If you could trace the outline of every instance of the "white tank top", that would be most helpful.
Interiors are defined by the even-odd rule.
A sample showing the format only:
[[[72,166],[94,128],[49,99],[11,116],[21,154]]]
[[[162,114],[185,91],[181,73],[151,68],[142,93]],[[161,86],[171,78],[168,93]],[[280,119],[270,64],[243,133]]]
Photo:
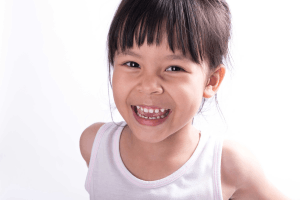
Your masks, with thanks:
[[[221,179],[220,173],[221,165],[221,157],[223,140],[206,133],[201,133],[201,137],[195,151],[188,161],[180,168],[172,174],[162,179],[153,181],[145,181],[136,177],[129,172],[122,161],[119,150],[119,146],[120,136],[124,126],[126,126],[126,121],[116,123],[120,126],[117,126],[112,122],[104,124],[98,131],[93,144],[89,166],[85,186],[86,189],[90,195],[90,200],[181,200],[222,200]]]

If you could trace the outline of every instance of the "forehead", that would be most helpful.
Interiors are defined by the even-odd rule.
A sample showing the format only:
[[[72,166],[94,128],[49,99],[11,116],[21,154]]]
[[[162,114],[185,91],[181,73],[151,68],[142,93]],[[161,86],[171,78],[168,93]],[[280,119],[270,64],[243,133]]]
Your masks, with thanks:
[[[181,53],[174,53],[170,51],[167,52],[163,54],[162,54],[160,50],[156,55],[157,55],[165,60],[174,61],[172,60],[177,60],[193,62],[194,64],[194,62],[190,56],[184,55]],[[116,53],[116,56],[131,56],[142,59],[143,58],[148,55],[146,51],[146,53],[140,53],[142,52],[138,50],[140,49],[136,49],[132,48],[133,49],[127,49],[124,51],[120,51]]]
[[[118,56],[124,56],[128,55],[140,58],[141,58],[143,53],[147,55],[149,52],[149,48],[153,49],[151,50],[153,51],[157,51],[159,55],[163,57],[168,60],[187,60],[191,62],[195,62],[192,58],[191,54],[188,52],[183,53],[182,49],[177,48],[173,48],[173,51],[172,51],[168,42],[168,39],[166,34],[164,32],[164,36],[163,36],[161,41],[158,45],[154,43],[148,44],[146,40],[142,45],[138,45],[136,41],[134,39],[133,46],[131,47],[125,47],[125,49],[118,48],[115,55]]]

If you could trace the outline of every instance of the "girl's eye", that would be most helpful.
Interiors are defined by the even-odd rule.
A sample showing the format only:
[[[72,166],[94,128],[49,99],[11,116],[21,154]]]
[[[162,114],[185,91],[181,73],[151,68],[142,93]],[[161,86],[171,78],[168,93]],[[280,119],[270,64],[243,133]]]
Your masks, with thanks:
[[[135,62],[133,62],[129,61],[131,62],[127,62],[124,64],[130,67],[135,67],[133,68],[139,67],[139,64]]]
[[[168,67],[166,71],[185,71],[185,70],[177,66],[172,66]],[[138,63],[130,61],[123,64],[126,65],[129,67],[138,68],[140,67]]]
[[[169,69],[168,67],[166,71],[185,71],[185,70],[177,66],[170,66]],[[167,70],[170,69],[172,70]]]

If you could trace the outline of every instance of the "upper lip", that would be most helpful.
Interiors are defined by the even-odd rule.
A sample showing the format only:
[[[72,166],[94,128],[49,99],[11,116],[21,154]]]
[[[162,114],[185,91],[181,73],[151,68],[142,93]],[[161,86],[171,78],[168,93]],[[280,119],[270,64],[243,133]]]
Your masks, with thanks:
[[[143,105],[139,104],[141,105],[132,105],[134,106],[138,106],[149,109],[163,109],[168,110],[168,108],[156,106],[152,105],[154,106]]]

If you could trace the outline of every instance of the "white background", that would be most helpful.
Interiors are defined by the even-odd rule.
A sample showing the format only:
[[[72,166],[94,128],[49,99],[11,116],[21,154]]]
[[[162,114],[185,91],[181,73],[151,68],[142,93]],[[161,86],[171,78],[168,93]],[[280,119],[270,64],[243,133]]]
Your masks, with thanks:
[[[113,0],[0,0],[0,200],[74,200],[89,199],[84,187],[87,168],[79,149],[79,139],[82,132],[86,127],[95,122],[111,122],[109,107],[106,53],[106,37],[111,20],[119,1]],[[300,34],[299,25],[299,3],[295,0],[278,1],[274,0],[259,0],[245,1],[229,0],[232,13],[233,33],[231,44],[232,63],[233,71],[228,70],[224,81],[218,93],[219,104],[226,121],[222,120],[214,103],[207,104],[205,116],[195,118],[195,126],[203,131],[209,130],[240,142],[253,152],[260,162],[268,178],[285,194],[294,199],[300,199],[299,189],[300,185],[299,138],[300,131],[299,124],[300,101],[299,88],[300,84],[299,75]],[[114,121],[123,121],[116,109],[113,113]],[[113,98],[111,94],[110,100],[113,107]]]

